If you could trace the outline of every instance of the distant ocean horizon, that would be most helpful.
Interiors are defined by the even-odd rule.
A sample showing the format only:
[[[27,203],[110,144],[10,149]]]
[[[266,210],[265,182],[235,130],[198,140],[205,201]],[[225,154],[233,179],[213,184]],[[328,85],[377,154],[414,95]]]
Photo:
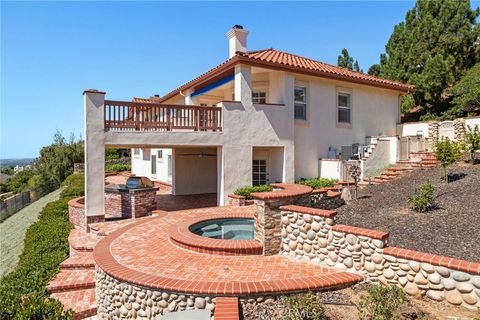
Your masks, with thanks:
[[[36,158],[11,158],[7,159],[0,159],[0,168],[6,167],[10,166],[15,167],[16,165],[23,166],[30,164]]]

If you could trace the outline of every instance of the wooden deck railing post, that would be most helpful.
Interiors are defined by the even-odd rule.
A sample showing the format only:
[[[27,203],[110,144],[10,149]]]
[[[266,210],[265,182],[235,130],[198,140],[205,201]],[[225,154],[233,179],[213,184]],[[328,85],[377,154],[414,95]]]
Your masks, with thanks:
[[[167,126],[166,130],[169,131],[171,131],[172,124],[171,123],[171,117],[170,110],[172,109],[168,108],[167,109]]]

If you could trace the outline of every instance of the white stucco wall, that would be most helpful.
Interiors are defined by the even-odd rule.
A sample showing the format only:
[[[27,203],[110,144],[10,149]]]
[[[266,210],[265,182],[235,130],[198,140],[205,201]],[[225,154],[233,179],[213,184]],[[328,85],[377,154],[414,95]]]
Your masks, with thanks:
[[[138,176],[144,176],[154,180],[171,183],[173,177],[168,175],[168,156],[172,156],[172,149],[144,148],[138,148],[141,154],[137,155],[134,154],[134,147],[131,152],[132,173]],[[151,155],[157,155],[156,166],[156,174],[152,174],[151,169]],[[158,156],[158,153],[161,149],[163,156],[161,160]]]
[[[174,150],[175,170],[173,188],[173,194],[178,195],[213,193],[217,192],[217,152],[216,148],[179,148]],[[202,154],[202,156],[197,155]]]
[[[354,143],[365,144],[366,136],[396,135],[396,125],[399,115],[398,92],[384,89],[324,79],[297,77],[296,84],[307,87],[307,121],[295,120],[295,178],[303,177],[308,178],[319,176],[317,159],[327,157],[329,145],[334,149],[339,149],[343,145],[350,145]],[[337,90],[348,90],[351,94],[351,126],[345,127],[337,124]]]
[[[397,127],[397,134],[402,137],[405,136],[416,136],[418,132],[419,133],[421,132],[424,137],[428,137],[428,122],[414,122],[410,123],[406,123],[400,124]]]
[[[320,172],[320,177],[324,178],[341,180],[341,173],[342,161],[338,159],[321,159],[323,160],[319,160]]]
[[[477,125],[478,125],[480,129],[480,117],[476,117],[478,118],[469,118],[465,119],[465,125],[466,127],[469,126],[473,129],[474,126]]]

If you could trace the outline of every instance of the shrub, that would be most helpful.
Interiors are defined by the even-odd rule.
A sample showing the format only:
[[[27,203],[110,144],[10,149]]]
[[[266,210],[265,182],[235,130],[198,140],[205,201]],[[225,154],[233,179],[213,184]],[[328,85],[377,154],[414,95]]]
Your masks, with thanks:
[[[327,319],[325,314],[325,310],[323,305],[319,298],[313,294],[309,292],[309,293],[299,295],[291,296],[283,298],[284,312],[283,319],[288,320],[320,320]]]
[[[68,186],[65,190],[62,191],[61,196],[62,197],[77,197],[84,196],[84,174],[82,173],[76,173],[78,174],[73,174],[68,177],[67,178],[61,185]]]
[[[131,171],[131,164],[126,164],[116,163],[114,164],[106,164],[105,169],[106,172],[114,172],[127,171]]]
[[[19,261],[15,269],[0,280],[0,319],[69,319],[73,316],[71,312],[64,312],[61,304],[57,300],[45,298],[45,289],[47,282],[59,271],[58,266],[68,255],[69,250],[68,241],[68,236],[72,226],[68,219],[68,202],[72,196],[79,196],[79,192],[83,193],[83,175],[72,175],[65,180],[66,189],[61,193],[61,198],[46,205],[41,212],[38,220],[28,228],[24,242],[24,248]]]
[[[470,158],[473,164],[475,161],[475,151],[480,150],[480,130],[478,124],[473,127],[467,126],[468,131],[467,129],[466,131],[464,127],[465,133],[465,142],[467,150],[470,152]]]
[[[247,199],[253,199],[253,198],[250,193],[263,192],[269,192],[273,190],[273,187],[270,185],[260,185],[258,186],[248,186],[236,189],[234,192],[235,195],[243,196]]]
[[[442,166],[443,170],[443,176],[448,184],[448,180],[447,167],[448,165],[452,164],[461,158],[462,154],[462,145],[454,142],[447,138],[441,140],[436,143],[435,148],[435,154],[436,158]]]
[[[308,186],[314,189],[318,189],[328,187],[333,187],[334,185],[338,180],[334,179],[322,178],[313,178],[309,179],[301,178],[294,182],[295,183]]]
[[[408,202],[413,210],[420,212],[425,212],[433,209],[434,205],[434,194],[435,188],[431,183],[427,182],[422,184],[419,188],[416,188],[413,194],[408,198]]]
[[[372,284],[367,289],[368,295],[361,297],[360,302],[356,305],[359,312],[360,319],[379,320],[387,320],[400,319],[394,313],[399,306],[405,302],[405,292],[400,288],[394,285],[386,286],[378,284]]]

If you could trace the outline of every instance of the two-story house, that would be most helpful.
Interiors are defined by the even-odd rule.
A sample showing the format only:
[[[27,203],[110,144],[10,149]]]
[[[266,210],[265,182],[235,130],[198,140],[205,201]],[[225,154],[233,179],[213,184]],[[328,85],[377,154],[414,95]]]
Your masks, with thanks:
[[[196,78],[163,96],[144,99],[135,98],[129,102],[105,100],[105,92],[85,90],[86,142],[87,215],[101,215],[103,211],[103,165],[101,161],[105,147],[132,148],[133,173],[172,183],[172,194],[177,195],[217,192],[218,205],[225,205],[227,196],[237,187],[276,182],[292,182],[297,178],[319,177],[319,159],[337,155],[342,146],[365,143],[367,136],[395,136],[400,116],[399,103],[401,96],[414,90],[412,86],[353,71],[273,49],[247,51],[247,31],[240,26],[234,26],[227,34],[229,41],[229,59]]]

